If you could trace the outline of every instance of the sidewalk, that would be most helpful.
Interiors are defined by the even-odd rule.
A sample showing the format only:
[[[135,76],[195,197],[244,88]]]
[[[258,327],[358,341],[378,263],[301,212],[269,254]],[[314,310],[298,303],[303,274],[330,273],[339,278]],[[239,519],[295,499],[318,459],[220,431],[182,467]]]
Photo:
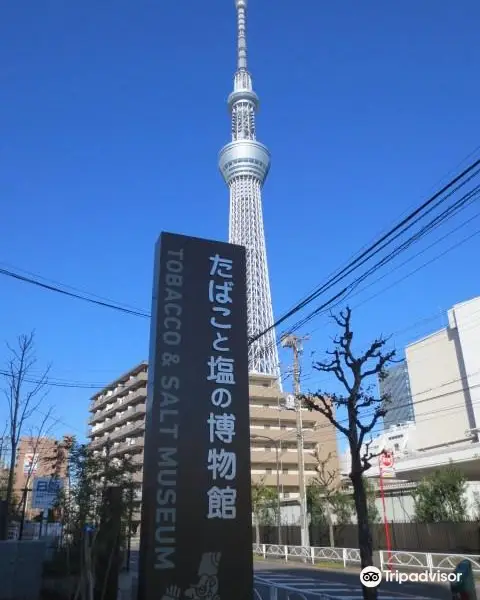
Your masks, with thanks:
[[[129,571],[131,572],[123,571],[125,572],[120,573],[117,600],[136,600],[137,584],[137,580],[138,576],[136,572]]]

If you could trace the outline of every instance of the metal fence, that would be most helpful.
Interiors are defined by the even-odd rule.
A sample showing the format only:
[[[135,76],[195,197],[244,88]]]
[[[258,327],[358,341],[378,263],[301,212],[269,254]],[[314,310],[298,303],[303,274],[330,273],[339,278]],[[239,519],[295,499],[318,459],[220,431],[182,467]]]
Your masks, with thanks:
[[[381,550],[378,554],[379,565],[382,571],[390,567],[397,570],[419,570],[432,572],[437,571],[452,571],[461,560],[467,559],[471,561],[473,571],[480,574],[480,554],[413,552],[402,550],[391,551],[390,556],[387,551]],[[253,544],[253,554],[268,559],[281,559],[286,561],[293,560],[300,560],[307,561],[312,564],[330,562],[332,566],[336,565],[345,567],[350,566],[360,566],[360,551],[355,548],[309,547],[269,544]]]
[[[308,600],[311,594],[289,586],[281,584],[273,583],[256,576],[254,583],[254,600]],[[316,592],[315,592],[314,596],[316,600],[335,600],[330,596]]]
[[[393,522],[389,524],[392,547],[413,552],[441,552],[446,548],[454,552],[472,554],[480,553],[480,523],[476,521],[466,521],[462,522],[419,523],[409,522]],[[358,529],[356,524],[334,526],[335,546],[348,548],[353,547],[358,543]],[[312,525],[310,529],[310,540],[312,545],[322,547],[330,545],[328,526]],[[280,535],[281,543],[291,545],[301,545],[300,527],[295,525],[286,525],[281,527]],[[375,524],[371,527],[374,550],[386,550],[385,530],[383,524]],[[260,526],[260,541],[267,543],[274,544],[278,543],[278,532],[276,526]]]

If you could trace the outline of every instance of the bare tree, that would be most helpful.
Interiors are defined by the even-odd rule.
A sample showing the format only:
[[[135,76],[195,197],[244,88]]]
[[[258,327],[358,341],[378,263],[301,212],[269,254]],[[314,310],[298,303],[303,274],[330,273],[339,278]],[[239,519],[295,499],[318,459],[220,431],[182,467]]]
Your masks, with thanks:
[[[331,464],[332,452],[329,453],[326,459],[322,459],[318,447],[315,451],[315,456],[317,461],[315,482],[317,483],[325,502],[327,515],[327,519],[329,531],[329,540],[331,548],[335,546],[335,541],[333,521],[333,510],[332,505],[335,497],[339,490],[339,483],[340,479],[338,469],[329,469],[327,465]]]
[[[51,407],[45,412],[40,413],[41,419],[38,425],[30,428],[27,436],[22,435],[22,439],[28,443],[28,451],[32,456],[32,460],[28,467],[21,495],[16,508],[17,514],[21,509],[26,503],[28,491],[33,476],[39,465],[40,461],[43,461],[44,465],[49,463],[48,457],[41,457],[45,448],[44,443],[52,428],[57,423],[53,419],[53,408]]]
[[[344,395],[319,392],[301,397],[308,408],[319,412],[327,418],[348,440],[351,457],[351,467],[350,478],[352,482],[358,525],[358,538],[362,569],[373,564],[373,547],[368,515],[368,502],[363,475],[371,466],[371,460],[379,455],[371,453],[368,439],[378,422],[386,413],[386,398],[378,398],[373,392],[373,386],[368,383],[371,378],[377,375],[382,377],[388,364],[394,361],[395,351],[385,352],[384,348],[388,341],[382,337],[375,339],[363,354],[356,355],[352,347],[353,333],[351,326],[351,311],[349,307],[333,318],[342,332],[333,341],[334,349],[327,352],[328,358],[313,365],[316,370],[334,375],[345,389]],[[344,426],[336,417],[334,409],[341,407],[347,410],[348,423]],[[377,600],[377,588],[363,588],[364,600]]]
[[[37,413],[48,391],[47,386],[50,367],[46,368],[42,375],[35,377],[33,371],[37,363],[35,352],[35,335],[33,331],[28,335],[19,335],[15,348],[6,343],[10,354],[4,376],[6,385],[3,390],[6,399],[8,410],[9,449],[10,457],[6,495],[7,507],[6,531],[0,531],[0,539],[5,539],[11,514],[14,485],[15,464],[16,464],[18,445],[25,427],[33,415]]]

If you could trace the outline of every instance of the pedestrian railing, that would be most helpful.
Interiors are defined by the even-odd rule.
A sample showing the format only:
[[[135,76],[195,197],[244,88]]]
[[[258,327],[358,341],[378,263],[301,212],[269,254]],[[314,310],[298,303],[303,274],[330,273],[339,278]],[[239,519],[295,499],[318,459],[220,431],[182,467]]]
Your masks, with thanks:
[[[276,584],[256,576],[254,583],[254,600],[307,600],[313,595],[303,591],[291,586],[280,584]],[[314,596],[315,600],[336,600],[332,597],[321,593],[315,592]]]
[[[408,570],[419,570],[432,572],[435,571],[450,571],[454,569],[460,561],[467,559],[471,562],[473,572],[480,572],[480,554],[446,553],[438,553],[416,552],[400,551],[396,550],[389,553],[385,550],[379,551],[380,559],[380,568],[383,570],[390,568],[397,570],[407,569]]]
[[[473,571],[480,573],[480,554],[446,553],[414,552],[399,550],[394,550],[389,553],[384,550],[378,551],[381,570],[392,568],[396,570],[408,569],[406,570],[450,571],[455,568],[460,561],[466,559],[471,561]],[[339,563],[345,567],[350,565],[359,566],[361,562],[359,549],[353,548],[319,547],[309,547],[268,544],[253,544],[253,554],[265,558],[279,558],[287,561],[300,559],[312,564],[323,562]]]
[[[254,544],[253,549],[254,554],[267,558],[281,558],[287,561],[290,559],[303,559],[313,564],[326,561],[337,562],[343,563],[345,567],[351,564],[360,564],[360,554],[358,549],[350,548],[313,547],[267,544]]]

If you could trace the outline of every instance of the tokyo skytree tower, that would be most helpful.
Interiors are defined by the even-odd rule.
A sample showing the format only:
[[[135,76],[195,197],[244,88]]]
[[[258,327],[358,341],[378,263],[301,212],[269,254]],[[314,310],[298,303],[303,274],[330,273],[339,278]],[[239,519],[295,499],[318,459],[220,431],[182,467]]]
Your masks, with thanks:
[[[253,90],[251,76],[247,69],[246,14],[247,0],[235,0],[238,32],[237,69],[234,78],[234,88],[228,99],[228,103],[232,120],[232,141],[221,150],[219,158],[219,168],[230,190],[229,242],[246,247],[247,265],[247,287],[248,333],[250,339],[273,325],[274,321],[267,261],[262,205],[262,188],[270,168],[270,154],[266,146],[257,141],[255,119],[259,104],[258,96]],[[249,372],[280,377],[279,362],[274,329],[271,330],[249,346]]]

